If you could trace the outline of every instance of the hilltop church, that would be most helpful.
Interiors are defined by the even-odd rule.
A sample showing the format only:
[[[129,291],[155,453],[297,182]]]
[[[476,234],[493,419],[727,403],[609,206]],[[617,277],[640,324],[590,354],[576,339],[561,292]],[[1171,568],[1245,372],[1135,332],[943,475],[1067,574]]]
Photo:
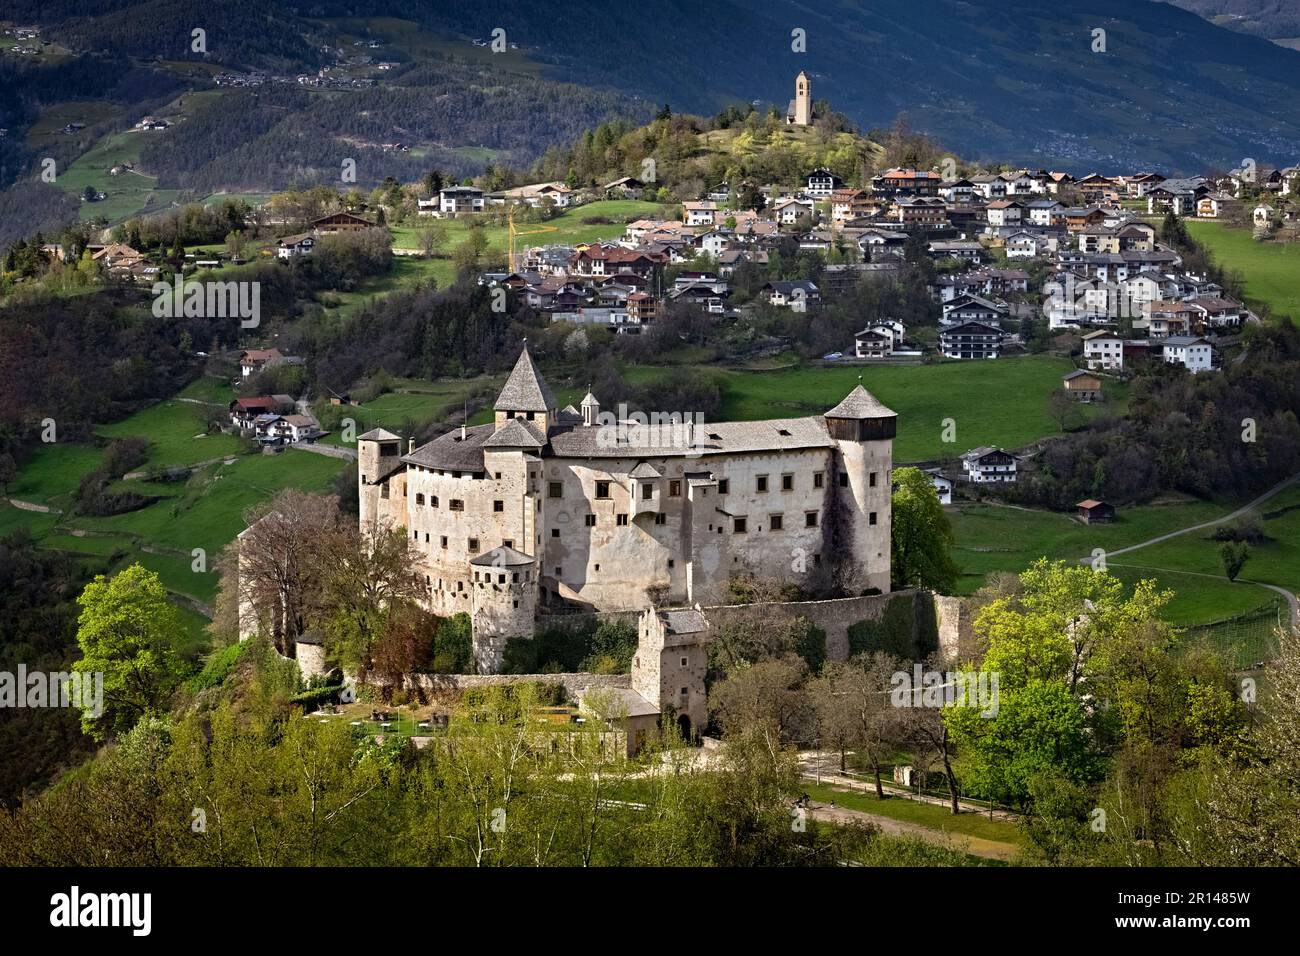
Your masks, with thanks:
[[[890,477],[897,416],[859,385],[824,415],[768,421],[705,423],[674,417],[665,425],[603,412],[595,395],[587,394],[579,408],[560,408],[525,344],[495,404],[493,423],[456,429],[417,448],[380,428],[358,438],[361,527],[402,527],[418,553],[431,611],[445,616],[466,611],[473,620],[475,658],[481,674],[499,670],[507,639],[532,637],[539,609],[604,611],[724,603],[734,577],[808,585],[834,581],[849,594],[890,590]]]
[[[810,126],[814,118],[812,106],[811,87],[810,80],[802,70],[795,79],[795,97],[790,101],[787,109],[786,120],[787,125]]]

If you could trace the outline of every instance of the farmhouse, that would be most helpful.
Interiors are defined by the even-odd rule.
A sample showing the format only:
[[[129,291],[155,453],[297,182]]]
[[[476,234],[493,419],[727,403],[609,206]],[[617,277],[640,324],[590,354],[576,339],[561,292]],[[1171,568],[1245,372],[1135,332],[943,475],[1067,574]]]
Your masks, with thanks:
[[[890,474],[896,415],[859,386],[825,415],[760,422],[714,423],[603,412],[596,397],[588,393],[579,410],[560,408],[525,346],[495,405],[494,423],[460,428],[417,448],[380,428],[358,439],[361,527],[401,527],[418,551],[430,610],[440,614],[469,613],[473,619],[475,655],[483,672],[499,670],[507,639],[532,637],[537,609],[564,607],[603,611],[716,601],[738,574],[812,584],[832,572],[853,592],[890,589]]]
[[[1167,363],[1181,365],[1189,371],[1195,373],[1212,369],[1213,365],[1212,359],[1213,351],[1209,342],[1199,337],[1182,335],[1167,337],[1163,343],[1163,357]]]
[[[277,241],[277,257],[281,259],[289,259],[312,253],[316,241],[314,235],[310,233],[305,233],[283,237]]]
[[[971,321],[941,330],[939,338],[939,349],[945,357],[953,359],[996,359],[1000,353],[1005,333],[995,325]]]
[[[452,216],[463,214],[482,212],[484,207],[484,195],[483,190],[469,186],[453,186],[439,190],[439,209],[442,214]]]
[[[358,231],[375,227],[376,223],[363,217],[347,212],[336,212],[313,220],[311,224],[313,230],[318,233],[327,234]]]
[[[1123,368],[1123,340],[1118,336],[1103,330],[1097,330],[1083,336],[1083,358],[1089,369],[1098,370],[1116,371]]]

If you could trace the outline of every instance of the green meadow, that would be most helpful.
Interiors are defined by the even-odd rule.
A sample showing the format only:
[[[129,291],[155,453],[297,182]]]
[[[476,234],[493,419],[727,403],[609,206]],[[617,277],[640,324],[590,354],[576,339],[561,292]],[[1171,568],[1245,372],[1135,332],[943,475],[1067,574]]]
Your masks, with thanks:
[[[1245,294],[1250,305],[1267,304],[1277,316],[1286,315],[1300,322],[1300,243],[1261,242],[1254,239],[1251,230],[1230,227],[1220,222],[1187,220],[1186,225],[1191,235],[1209,249],[1218,264],[1225,269],[1242,272],[1245,278]]]

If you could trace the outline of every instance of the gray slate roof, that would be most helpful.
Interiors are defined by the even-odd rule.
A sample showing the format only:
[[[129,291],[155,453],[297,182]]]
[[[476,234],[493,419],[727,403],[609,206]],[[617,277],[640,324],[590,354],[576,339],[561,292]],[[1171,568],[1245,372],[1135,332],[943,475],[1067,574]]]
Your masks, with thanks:
[[[483,447],[532,448],[541,448],[545,446],[547,440],[534,425],[522,419],[515,418],[510,420],[483,442]]]
[[[895,412],[884,405],[859,384],[837,406],[825,413],[825,418],[854,419],[873,419],[891,417],[897,417]]]
[[[533,558],[513,548],[502,545],[470,560],[471,565],[482,567],[498,567],[503,568],[531,565],[535,562]]]
[[[525,343],[517,362],[494,405],[494,410],[547,412],[557,407],[554,396],[539,371]]]

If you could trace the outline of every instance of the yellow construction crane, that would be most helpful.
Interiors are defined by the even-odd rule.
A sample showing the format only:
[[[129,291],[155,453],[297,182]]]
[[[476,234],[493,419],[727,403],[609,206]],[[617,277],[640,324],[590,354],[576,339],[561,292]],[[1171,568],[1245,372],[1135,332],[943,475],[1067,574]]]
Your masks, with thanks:
[[[519,270],[516,260],[516,238],[558,231],[558,227],[554,226],[541,225],[531,229],[523,230],[517,229],[514,223],[514,216],[515,204],[512,203],[508,208],[509,271],[514,272]]]

